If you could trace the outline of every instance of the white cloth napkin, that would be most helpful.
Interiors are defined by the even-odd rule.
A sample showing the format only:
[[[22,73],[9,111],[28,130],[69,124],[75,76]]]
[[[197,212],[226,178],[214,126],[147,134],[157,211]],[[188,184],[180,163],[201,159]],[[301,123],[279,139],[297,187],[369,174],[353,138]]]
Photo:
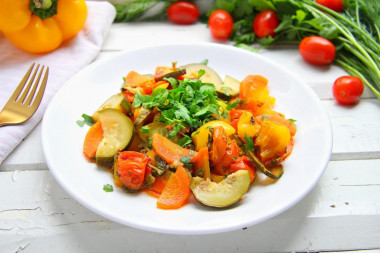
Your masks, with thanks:
[[[109,2],[91,1],[87,1],[88,14],[85,26],[77,35],[75,38],[65,43],[58,49],[51,53],[43,55],[30,54],[20,50],[8,42],[0,31],[0,110],[1,110],[30,66],[34,62],[49,66],[49,75],[46,90],[40,106],[31,119],[20,125],[8,126],[0,127],[0,164],[29,133],[40,121],[49,102],[54,95],[62,86],[69,79],[77,72],[92,62],[99,52],[103,42],[116,14],[115,8]]]

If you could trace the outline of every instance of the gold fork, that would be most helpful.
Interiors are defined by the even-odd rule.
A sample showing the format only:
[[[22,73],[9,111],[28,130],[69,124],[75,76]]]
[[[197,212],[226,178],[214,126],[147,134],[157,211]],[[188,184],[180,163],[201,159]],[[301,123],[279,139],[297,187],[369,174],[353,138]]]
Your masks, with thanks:
[[[47,66],[41,84],[39,85],[42,73],[45,67],[46,66],[42,65],[38,75],[37,74],[39,67],[40,69],[40,64],[38,64],[34,71],[32,75],[31,74],[34,67],[35,63],[33,63],[2,110],[0,113],[0,126],[20,124],[24,122],[30,118],[35,112],[39,106],[44,93],[47,81],[49,68]],[[38,78],[35,80],[36,74]]]

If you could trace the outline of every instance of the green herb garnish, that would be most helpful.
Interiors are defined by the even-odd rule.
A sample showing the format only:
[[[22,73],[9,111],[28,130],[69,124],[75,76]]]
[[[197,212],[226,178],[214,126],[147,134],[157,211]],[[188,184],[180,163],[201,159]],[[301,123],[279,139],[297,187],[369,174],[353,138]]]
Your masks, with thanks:
[[[150,134],[150,128],[147,126],[142,126],[140,129],[141,132],[143,133]]]
[[[77,126],[83,127],[86,123],[86,125],[91,126],[94,124],[92,117],[86,114],[82,114],[81,117],[82,115],[83,120],[78,120],[75,122],[79,125]]]
[[[103,184],[103,190],[106,192],[113,192],[113,186],[109,184],[105,184],[104,186]]]
[[[255,148],[254,147],[253,138],[248,136],[247,134],[243,134],[245,135],[244,138],[245,142],[244,147],[248,150],[254,151]]]
[[[230,103],[227,105],[226,110],[230,111],[231,110],[237,106],[240,102],[240,99],[236,99],[236,100],[231,103]]]
[[[189,127],[198,128],[214,116],[219,118],[228,116],[227,112],[220,106],[218,102],[216,89],[214,85],[209,83],[203,83],[198,79],[173,80],[169,78],[173,89],[169,90],[165,89],[157,89],[150,95],[142,95],[138,90],[132,105],[136,108],[142,106],[149,108],[156,107],[161,115],[159,121],[167,125],[173,125],[173,131],[170,132],[168,137],[171,139],[184,127]]]
[[[181,162],[188,168],[192,168],[193,164],[190,162],[191,158],[190,156],[182,156],[180,160],[180,162]]]
[[[177,144],[183,147],[187,145],[192,143],[192,140],[190,136],[186,135],[185,135],[181,138],[180,138]]]

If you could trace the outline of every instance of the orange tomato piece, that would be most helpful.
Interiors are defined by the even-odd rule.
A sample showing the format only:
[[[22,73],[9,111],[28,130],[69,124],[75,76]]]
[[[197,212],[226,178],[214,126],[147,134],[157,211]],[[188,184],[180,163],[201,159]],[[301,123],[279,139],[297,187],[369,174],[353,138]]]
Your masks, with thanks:
[[[227,176],[228,174],[228,169],[230,166],[239,155],[239,148],[236,143],[235,141],[229,140],[228,139],[227,147],[225,153],[218,162],[214,165],[213,170],[215,174]]]
[[[252,183],[254,179],[256,174],[255,172],[255,168],[253,164],[248,158],[247,156],[242,156],[238,158],[233,162],[229,168],[228,172],[231,174],[239,170],[248,170],[250,174],[251,180]]]
[[[227,146],[227,134],[223,127],[219,126],[214,128],[212,137],[213,139],[210,150],[209,158],[212,165],[216,165],[220,162],[221,162],[223,157],[226,152]]]
[[[145,179],[145,175],[149,174],[148,163],[150,162],[150,158],[143,154],[139,152],[131,151],[124,151],[119,153],[117,161],[117,171],[120,176],[120,179],[124,186],[131,190],[138,190],[142,188]]]

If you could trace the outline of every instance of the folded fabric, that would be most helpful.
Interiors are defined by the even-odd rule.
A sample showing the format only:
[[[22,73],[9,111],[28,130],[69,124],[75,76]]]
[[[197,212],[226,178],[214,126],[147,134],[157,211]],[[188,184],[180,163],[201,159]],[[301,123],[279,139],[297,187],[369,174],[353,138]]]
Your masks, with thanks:
[[[103,42],[116,14],[114,7],[109,2],[91,1],[87,1],[88,14],[85,26],[72,40],[66,42],[58,49],[51,53],[42,55],[30,54],[20,50],[7,41],[0,31],[0,110],[1,110],[32,63],[35,62],[49,67],[49,75],[46,90],[40,106],[31,119],[20,125],[6,126],[0,127],[0,164],[12,151],[30,132],[40,121],[49,102],[54,95],[64,84],[69,79],[77,72],[87,65],[91,63],[100,51]]]

